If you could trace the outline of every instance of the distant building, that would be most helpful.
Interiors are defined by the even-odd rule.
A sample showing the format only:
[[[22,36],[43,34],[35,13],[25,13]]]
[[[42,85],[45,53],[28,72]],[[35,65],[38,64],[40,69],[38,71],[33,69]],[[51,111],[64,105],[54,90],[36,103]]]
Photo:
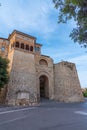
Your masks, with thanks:
[[[40,100],[43,96],[43,98],[53,99],[57,101],[64,102],[78,102],[83,101],[83,97],[78,77],[76,68],[74,63],[65,62],[63,61],[57,64],[53,64],[53,59],[48,56],[44,55],[41,55],[41,49],[42,45],[36,42],[36,38],[27,34],[14,30],[9,36],[6,40],[6,38],[0,38],[0,55],[9,59],[10,61],[9,68],[10,80],[7,86],[6,92],[3,88],[2,93],[6,95],[6,99],[4,95],[4,102],[8,104],[15,105],[34,105],[40,102]]]

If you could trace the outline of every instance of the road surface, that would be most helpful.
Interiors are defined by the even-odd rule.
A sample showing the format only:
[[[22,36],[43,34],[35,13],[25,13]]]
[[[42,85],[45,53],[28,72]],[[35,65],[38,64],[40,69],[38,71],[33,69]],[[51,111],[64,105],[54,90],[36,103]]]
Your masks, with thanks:
[[[43,100],[45,101],[42,101],[41,105],[36,107],[16,107],[0,106],[0,130],[87,130],[87,101],[86,101],[82,103],[60,103],[53,101]]]

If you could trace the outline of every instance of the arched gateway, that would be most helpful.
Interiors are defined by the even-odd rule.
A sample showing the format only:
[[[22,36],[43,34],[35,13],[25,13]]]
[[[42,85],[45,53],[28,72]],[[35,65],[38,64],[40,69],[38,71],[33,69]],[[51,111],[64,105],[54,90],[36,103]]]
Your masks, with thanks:
[[[42,55],[41,52],[41,46],[43,45],[36,42],[36,37],[31,36],[22,32],[15,30],[8,36],[10,37],[6,38],[0,38],[0,54],[2,57],[6,57],[10,61],[8,71],[9,71],[10,79],[8,84],[7,87],[6,93],[3,94],[6,95],[6,99],[3,101],[10,105],[34,105],[38,104],[41,98],[41,97],[46,98],[52,99],[63,102],[78,102],[83,101],[83,97],[78,77],[76,68],[74,63],[66,62],[63,61],[59,63],[54,64],[53,59],[50,57],[46,55]],[[2,100],[4,96],[0,95],[0,99]]]
[[[38,97],[41,102],[41,98],[53,99],[53,94],[52,96],[53,91],[52,87],[53,87],[52,83],[54,82],[50,79],[52,79],[50,73],[44,72],[46,71],[42,71],[38,73],[37,74],[37,80],[36,81],[38,82],[36,82]]]
[[[40,92],[40,98],[49,98],[49,80],[47,76],[43,75],[42,74],[39,78],[39,82]]]

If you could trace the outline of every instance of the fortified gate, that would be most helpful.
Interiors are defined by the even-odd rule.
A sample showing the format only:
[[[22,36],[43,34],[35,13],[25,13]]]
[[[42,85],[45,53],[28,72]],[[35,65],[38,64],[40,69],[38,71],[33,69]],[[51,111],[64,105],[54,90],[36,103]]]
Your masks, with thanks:
[[[83,101],[83,98],[80,85],[76,68],[74,63],[66,62],[62,62],[55,64],[53,63],[53,59],[48,56],[44,55],[41,54],[41,49],[42,45],[36,42],[36,38],[34,37],[19,31],[15,30],[9,35],[8,39],[4,38],[0,38],[0,55],[9,59],[10,63],[9,64],[9,70],[10,80],[6,88],[7,88],[5,94],[6,95],[4,99],[6,104],[15,105],[34,105],[39,103],[41,98],[45,98],[52,99],[63,102],[78,102]]]

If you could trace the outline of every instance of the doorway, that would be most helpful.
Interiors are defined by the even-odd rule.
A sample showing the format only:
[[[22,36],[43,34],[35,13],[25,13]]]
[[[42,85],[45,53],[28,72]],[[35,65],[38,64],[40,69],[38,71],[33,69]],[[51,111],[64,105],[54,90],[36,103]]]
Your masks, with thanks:
[[[39,79],[40,83],[40,98],[49,98],[49,84],[48,77],[43,75],[42,76],[41,75]]]

